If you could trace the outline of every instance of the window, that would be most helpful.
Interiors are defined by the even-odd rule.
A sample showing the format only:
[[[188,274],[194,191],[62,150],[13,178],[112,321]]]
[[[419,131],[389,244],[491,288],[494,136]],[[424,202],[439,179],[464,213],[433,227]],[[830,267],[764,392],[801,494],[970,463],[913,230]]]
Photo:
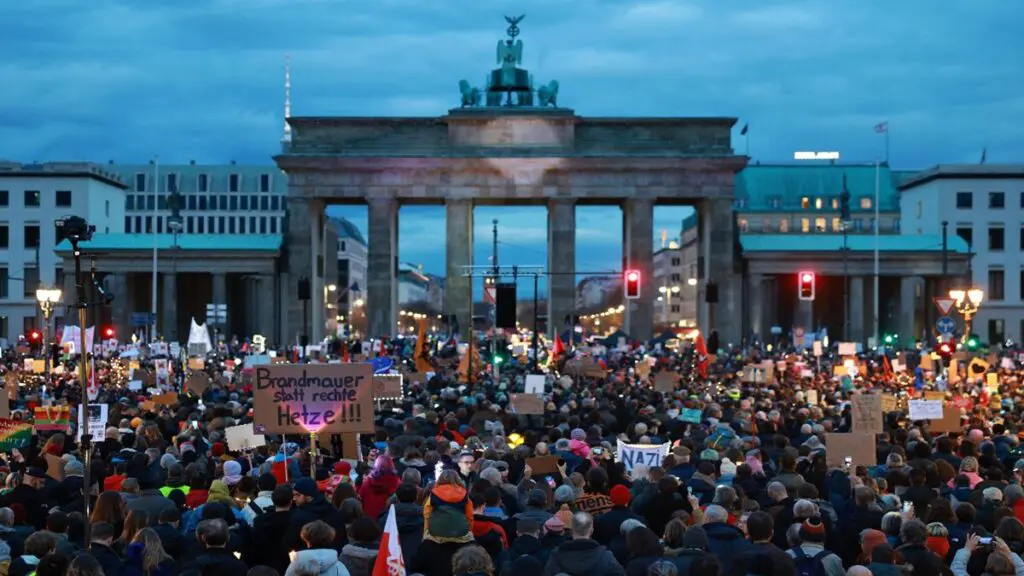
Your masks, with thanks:
[[[64,272],[63,268],[58,266],[54,271],[54,286],[59,287],[63,287],[64,281]]]
[[[125,201],[126,206],[126,210],[130,211],[134,210],[134,202],[135,196],[133,195],[128,195],[126,198],[126,203]]]
[[[9,226],[5,224],[0,225],[0,249],[9,249]]]
[[[229,192],[239,192],[239,174],[229,174]]]
[[[38,249],[40,244],[40,228],[38,224],[26,224],[24,227],[24,248],[29,249]]]
[[[228,196],[223,195],[218,197],[219,210],[224,211],[228,210]]]
[[[23,194],[24,194],[24,207],[40,207],[41,196],[39,190],[25,190]]]
[[[1020,195],[1020,206],[1023,210],[1024,208],[1024,192],[1021,192]],[[3,194],[3,191],[0,191],[0,194]]]
[[[681,275],[678,273],[674,273],[670,275],[670,282],[681,282],[682,280]]]
[[[164,218],[162,217],[157,217],[156,220],[156,233],[159,234],[163,234],[164,232]]]
[[[820,210],[823,208],[823,199],[819,197],[814,200],[815,209]]]
[[[54,246],[58,245],[63,241],[64,237],[62,231],[62,226],[58,224],[55,224],[54,229]]]
[[[956,199],[956,207],[959,209],[969,209],[973,208],[973,196],[972,192],[966,191],[968,192],[957,192]]]
[[[238,224],[239,226],[239,231],[242,235],[246,233],[246,219],[245,217],[241,217]]]
[[[201,211],[206,211],[207,209],[207,196],[199,196],[198,199],[198,210]]]
[[[136,216],[134,220],[134,225],[133,227],[134,233],[142,233],[143,231],[142,220],[142,216]]]
[[[266,212],[269,208],[269,198],[265,196],[260,198],[260,209]]]
[[[810,220],[807,218],[802,218],[801,221],[801,232],[804,233],[809,233],[810,231]]]
[[[104,208],[105,216],[108,217],[110,216],[110,207],[111,205],[109,200],[107,200],[106,202],[105,200]]]
[[[831,223],[831,227],[832,231],[837,232],[842,232],[842,224],[841,219],[837,217],[833,217]]]
[[[9,206],[9,190],[0,190],[0,207],[5,207]],[[1024,203],[1024,193],[1022,193],[1022,203]]]
[[[266,218],[262,217],[260,219],[260,234],[267,234]]]
[[[987,300],[996,301],[1003,301],[1005,297],[1004,286],[1004,269],[990,269],[988,272],[988,288],[987,293],[985,296]]]
[[[27,316],[23,317],[23,334],[27,334],[36,328],[36,318],[33,314],[33,316]]]
[[[225,217],[221,216],[222,217],[218,217],[218,221],[217,226],[218,226],[217,233],[224,234],[226,231],[225,221]]]
[[[821,233],[827,232],[827,227],[826,218],[820,217],[815,219],[815,231]]]
[[[39,270],[34,267],[25,267],[23,274],[23,297],[34,300],[36,290],[40,287]]]
[[[988,229],[988,251],[1003,251],[1005,248],[1005,229],[1001,226],[990,226]]]
[[[840,206],[840,201],[838,197],[831,197],[831,202],[830,200],[831,208],[834,210],[839,210]]]
[[[7,267],[0,267],[0,300],[9,298],[8,287],[9,276]],[[3,332],[0,332],[0,337],[3,337]]]
[[[810,199],[807,197],[803,197],[801,200],[801,208],[805,210],[809,209],[810,207]]]
[[[196,218],[197,232],[199,234],[205,234],[205,218],[201,217]]]
[[[231,234],[235,234],[236,232],[236,220],[233,218],[228,218],[227,222],[228,226],[228,233]]]
[[[901,219],[899,218],[894,218],[892,222],[892,231],[895,233],[899,233],[901,229]]]
[[[260,174],[260,192],[270,192],[270,174]]]
[[[7,338],[8,331],[9,327],[9,318],[5,315],[0,315],[0,337]]]
[[[145,224],[145,234],[152,234],[154,229],[153,226],[153,221],[152,216],[146,216],[144,220]]]
[[[207,174],[203,173],[198,175],[197,183],[197,187],[198,191],[204,193],[209,191],[209,178]]]
[[[740,218],[738,221],[739,230],[742,232],[747,232],[749,227],[748,219],[744,218]],[[266,197],[263,198],[266,200]]]
[[[772,209],[780,209],[782,205],[782,201],[780,197],[776,196],[770,198],[769,204]]]
[[[127,233],[131,233],[132,231],[131,229],[132,219],[129,215],[125,217],[124,226],[124,232]]]
[[[1005,192],[989,192],[988,196],[989,208],[992,209],[1001,209],[1005,208]]]
[[[784,218],[779,221],[779,233],[789,233],[789,222],[788,218]]]
[[[967,243],[969,247],[973,246],[973,229],[968,226],[962,227],[956,227],[956,235],[963,239]]]
[[[1021,268],[1019,275],[1019,292],[1020,292],[1019,296],[1021,300],[1024,300],[1024,268]],[[1024,335],[1024,332],[1021,333]]]
[[[270,221],[270,233],[273,234],[277,234],[278,232],[278,219],[276,218],[271,218]]]
[[[853,219],[853,228],[855,232],[863,232],[864,224],[864,220],[860,218]]]
[[[869,210],[873,208],[873,198],[865,196],[860,198],[860,202],[859,202],[861,210]]]
[[[230,196],[229,199],[229,210],[233,212],[238,210],[238,202],[239,198],[236,196]]]
[[[990,345],[1005,342],[1005,321],[1002,319],[989,319],[988,324],[988,340]]]
[[[193,217],[190,216],[186,218],[186,230],[188,234],[192,234],[195,232],[194,221]]]
[[[148,211],[153,211],[156,205],[155,196],[151,195],[146,197],[146,207]]]
[[[176,173],[168,173],[166,177],[166,191],[169,193],[174,193],[178,191],[178,179]]]
[[[135,176],[135,192],[146,192],[146,174],[142,173],[137,173]]]
[[[56,207],[72,207],[72,192],[69,190],[58,190],[55,194],[55,203]]]
[[[679,314],[681,306],[677,304],[673,304],[672,306],[671,304],[671,313]]]

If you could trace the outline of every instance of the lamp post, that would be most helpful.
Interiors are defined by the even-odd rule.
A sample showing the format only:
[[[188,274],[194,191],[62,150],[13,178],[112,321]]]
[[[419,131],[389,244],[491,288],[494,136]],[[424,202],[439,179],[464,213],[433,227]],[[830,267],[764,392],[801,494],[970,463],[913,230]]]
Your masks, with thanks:
[[[50,370],[49,335],[50,318],[56,305],[61,300],[62,294],[62,290],[55,288],[51,289],[43,288],[36,289],[36,298],[43,316],[42,348],[44,352],[44,373],[47,380],[47,384],[49,384]]]
[[[979,309],[984,297],[984,291],[976,287],[971,287],[967,289],[957,288],[949,290],[949,297],[954,300],[954,305],[957,311],[964,317],[965,327],[964,333],[961,338],[961,344],[966,343],[972,332],[972,320]]]

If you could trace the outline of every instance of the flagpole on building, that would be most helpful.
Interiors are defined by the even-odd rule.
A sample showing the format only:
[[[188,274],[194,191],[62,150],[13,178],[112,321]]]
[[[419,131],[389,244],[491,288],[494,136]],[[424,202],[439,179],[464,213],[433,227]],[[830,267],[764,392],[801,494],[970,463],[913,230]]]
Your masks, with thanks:
[[[151,310],[149,342],[155,341],[157,334],[158,278],[158,236],[156,232],[158,216],[159,196],[159,156],[155,156],[153,162],[153,171],[154,183],[153,190],[154,200],[153,217],[152,227],[148,230],[153,236],[152,263],[151,294]]]
[[[880,239],[879,235],[880,221],[880,163],[876,159],[875,168],[875,194],[874,205],[875,209],[874,244],[874,252],[873,256],[874,260],[873,295],[873,339],[876,347],[878,346],[879,336],[880,281]]]

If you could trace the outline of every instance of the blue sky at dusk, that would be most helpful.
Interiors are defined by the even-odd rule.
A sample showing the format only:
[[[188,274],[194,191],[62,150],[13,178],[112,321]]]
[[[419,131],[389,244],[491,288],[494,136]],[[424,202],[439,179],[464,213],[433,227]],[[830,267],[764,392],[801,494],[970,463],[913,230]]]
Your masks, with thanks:
[[[1024,156],[1022,81],[1024,2],[983,0],[902,0],[888,3],[875,0],[693,0],[435,0],[181,0],[173,2],[126,0],[36,0],[4,4],[0,41],[0,159],[23,161],[85,160],[142,164],[157,153],[164,162],[269,164],[279,145],[283,121],[283,59],[292,54],[293,115],[436,116],[457,105],[460,78],[479,84],[495,63],[495,43],[505,35],[504,14],[527,14],[521,25],[525,64],[539,83],[560,80],[559,102],[585,116],[732,116],[741,118],[734,133],[734,148],[762,162],[787,161],[795,150],[838,150],[848,161],[874,161],[882,152],[882,140],[871,128],[883,119],[889,121],[892,165],[902,169],[924,168],[937,163],[976,162],[985,147],[989,163],[1021,161]],[[477,263],[485,263],[490,250],[490,220],[497,216],[508,244],[502,246],[502,263],[545,264],[546,219],[542,210],[477,208]],[[614,268],[620,261],[621,224],[616,208],[589,208],[578,215],[578,268]],[[402,210],[401,258],[443,272],[443,210],[417,207]],[[656,229],[676,234],[685,209],[659,208]],[[365,211],[347,214],[365,228]],[[744,123],[750,124],[749,141],[737,134]]]

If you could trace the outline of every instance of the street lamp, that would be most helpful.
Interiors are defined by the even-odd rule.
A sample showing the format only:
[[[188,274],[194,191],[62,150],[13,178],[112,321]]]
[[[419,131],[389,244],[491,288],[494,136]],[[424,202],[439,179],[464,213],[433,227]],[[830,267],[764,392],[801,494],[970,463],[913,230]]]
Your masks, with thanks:
[[[44,288],[40,288],[36,290],[36,298],[42,313],[44,322],[43,333],[42,348],[44,352],[44,374],[49,381],[50,369],[50,365],[48,347],[50,319],[56,304],[60,302],[62,295],[62,291],[57,288],[50,289]]]
[[[671,302],[672,297],[675,293],[677,295],[682,289],[678,286],[667,286],[663,285],[658,288],[659,293],[664,294],[664,310],[665,322],[671,324],[670,318]],[[659,300],[663,300],[660,297]]]
[[[951,289],[949,292],[949,297],[954,300],[954,305],[957,311],[964,317],[965,327],[964,333],[961,338],[961,343],[965,343],[972,333],[971,326],[973,317],[977,313],[984,298],[984,291],[976,287],[972,287],[967,289]]]

